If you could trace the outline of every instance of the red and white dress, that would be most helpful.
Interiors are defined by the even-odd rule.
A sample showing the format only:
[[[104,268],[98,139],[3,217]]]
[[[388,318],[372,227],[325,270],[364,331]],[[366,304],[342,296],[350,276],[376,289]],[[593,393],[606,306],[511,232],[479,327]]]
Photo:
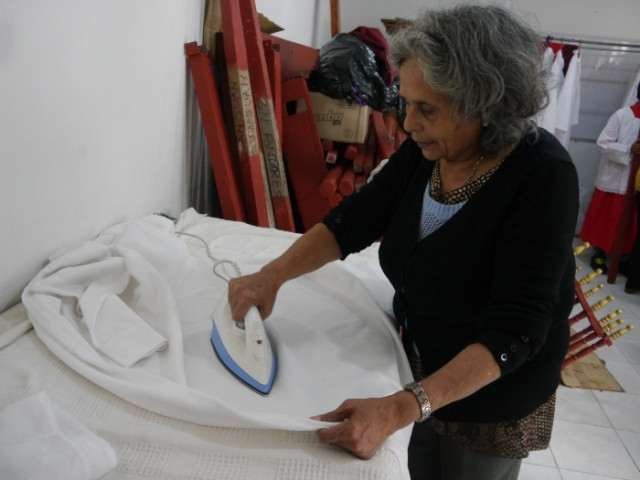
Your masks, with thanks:
[[[598,138],[597,144],[602,153],[601,159],[595,182],[595,188],[579,235],[582,240],[609,253],[612,252],[616,239],[618,227],[627,189],[631,162],[630,146],[638,139],[638,133],[640,129],[640,103],[636,102],[633,106],[621,108],[612,115]],[[622,249],[623,253],[630,253],[635,239],[637,227],[636,222],[636,207],[634,201],[630,218],[630,227],[627,232]]]

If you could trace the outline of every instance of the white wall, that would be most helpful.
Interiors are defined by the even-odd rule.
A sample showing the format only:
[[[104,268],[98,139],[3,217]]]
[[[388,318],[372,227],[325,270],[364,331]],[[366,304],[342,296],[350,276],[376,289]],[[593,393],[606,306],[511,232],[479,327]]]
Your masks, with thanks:
[[[540,30],[548,34],[559,34],[609,38],[624,40],[640,40],[640,29],[638,29],[637,20],[640,16],[640,3],[636,0],[507,0],[485,1],[477,0],[472,3],[485,4],[496,4],[508,7],[520,13],[539,26]],[[404,0],[400,1],[378,0],[366,0],[366,9],[359,1],[341,0],[341,22],[343,31],[348,31],[360,25],[365,25],[384,29],[379,18],[412,18],[418,12],[426,7],[449,6],[457,2],[449,0]]]
[[[16,303],[23,288],[42,266],[50,253],[71,243],[92,238],[105,227],[124,220],[156,212],[177,213],[187,206],[187,174],[186,83],[188,79],[183,46],[188,41],[201,41],[204,0],[19,0],[0,0],[0,311]]]
[[[319,4],[326,4],[327,12],[329,8],[329,0],[255,0],[256,9],[285,30],[276,34],[282,38],[305,45],[313,46],[316,27],[317,8],[322,8]]]

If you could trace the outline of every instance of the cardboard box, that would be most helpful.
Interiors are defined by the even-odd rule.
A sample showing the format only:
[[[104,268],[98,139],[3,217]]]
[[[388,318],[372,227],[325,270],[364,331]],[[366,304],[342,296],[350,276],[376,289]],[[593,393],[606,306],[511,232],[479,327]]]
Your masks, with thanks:
[[[321,139],[352,143],[362,143],[365,141],[368,129],[371,110],[370,106],[360,106],[354,103],[350,104],[345,100],[334,99],[318,92],[309,92],[313,110],[320,137]]]

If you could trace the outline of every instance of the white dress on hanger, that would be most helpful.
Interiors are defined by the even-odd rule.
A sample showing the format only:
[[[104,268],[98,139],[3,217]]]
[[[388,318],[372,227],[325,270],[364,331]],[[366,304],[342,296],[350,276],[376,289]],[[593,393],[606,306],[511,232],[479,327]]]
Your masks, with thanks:
[[[562,87],[559,92],[558,96],[557,115],[557,121],[555,135],[565,148],[568,148],[572,126],[578,123],[580,103],[580,90],[581,60],[578,48],[573,53]]]
[[[564,78],[563,74],[564,62],[561,52],[554,58],[554,53],[552,47],[546,47],[543,58],[543,68],[549,71],[548,83],[547,84],[549,98],[549,102],[545,109],[538,113],[536,118],[538,125],[551,133],[555,133],[556,124],[557,104],[558,92],[562,85]]]

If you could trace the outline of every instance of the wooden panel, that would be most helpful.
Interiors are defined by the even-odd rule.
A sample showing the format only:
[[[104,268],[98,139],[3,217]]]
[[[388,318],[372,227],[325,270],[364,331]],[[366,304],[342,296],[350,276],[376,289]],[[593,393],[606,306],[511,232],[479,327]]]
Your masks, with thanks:
[[[340,15],[340,0],[330,0],[330,13],[331,35],[332,38],[341,32]]]
[[[195,41],[184,45],[193,79],[212,167],[223,216],[225,219],[241,221],[245,221],[245,215],[227,138],[221,107],[209,57],[199,48]]]
[[[356,173],[354,171],[352,165],[348,165],[339,181],[338,188],[339,193],[344,196],[351,195],[355,190]]]
[[[371,115],[371,120],[374,126],[375,135],[376,139],[377,151],[380,159],[388,159],[394,153],[395,149],[393,138],[395,132],[389,132],[383,116],[382,112],[374,110]]]
[[[263,32],[263,40],[271,40],[274,49],[280,51],[282,80],[290,80],[296,78],[308,78],[315,67],[318,60],[319,50],[314,48],[290,41]]]
[[[263,43],[266,63],[269,73],[269,77],[273,101],[273,105],[280,138],[280,145],[282,145],[283,139],[282,114],[282,76],[280,52],[275,49],[271,40],[265,40]]]
[[[284,157],[304,230],[308,230],[326,215],[329,210],[326,200],[319,194],[319,186],[327,174],[327,170],[321,141],[319,137],[305,78],[299,78],[282,82],[284,139],[283,143]]]
[[[325,177],[322,181],[319,186],[319,191],[322,196],[326,198],[330,198],[332,196],[337,192],[340,180],[342,178],[344,171],[344,167],[341,165],[334,165],[327,173]]]
[[[366,141],[364,156],[362,162],[362,172],[368,177],[376,166],[376,153],[380,154],[377,148],[377,137],[375,129],[374,122],[372,121],[370,122],[368,135]]]
[[[270,82],[256,8],[253,0],[243,0],[238,2],[240,10],[252,89],[254,103],[260,134],[262,152],[266,170],[276,226],[281,230],[295,231],[281,147]],[[238,0],[227,0],[232,3]]]
[[[229,88],[236,136],[245,204],[247,211],[248,222],[258,226],[267,227],[275,227],[275,222],[266,171],[259,144],[259,135],[255,113],[248,62],[239,6],[236,0],[221,2],[221,13],[223,29],[224,49]]]

